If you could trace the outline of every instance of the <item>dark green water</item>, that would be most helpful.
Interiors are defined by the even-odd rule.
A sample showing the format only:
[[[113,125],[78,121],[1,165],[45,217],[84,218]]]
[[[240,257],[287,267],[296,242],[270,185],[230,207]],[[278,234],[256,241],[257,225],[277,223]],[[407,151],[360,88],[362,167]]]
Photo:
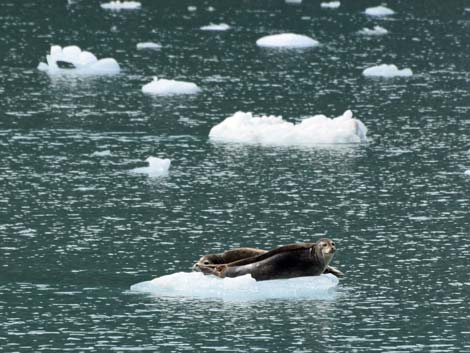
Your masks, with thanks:
[[[64,351],[253,352],[470,352],[469,264],[470,252],[470,177],[464,173],[470,169],[470,14],[467,1],[389,1],[397,15],[379,20],[364,16],[365,7],[379,5],[372,1],[344,1],[338,10],[321,10],[319,0],[292,7],[281,1],[143,1],[141,11],[105,12],[96,1],[2,1],[0,5],[0,307],[0,351]],[[199,255],[238,246],[269,248],[288,243],[317,240],[327,231],[339,247],[333,263],[346,273],[333,300],[268,300],[241,302],[156,297],[129,291],[130,285],[180,271],[188,271]],[[292,122],[319,112],[334,117],[351,108],[369,129],[367,146],[326,146],[307,149],[215,144],[208,140],[209,129],[238,110],[280,115]],[[53,44],[78,45],[100,57],[113,56],[123,68],[120,75],[100,78],[52,77],[35,69]],[[155,76],[196,82],[204,93],[191,97],[156,98],[143,95],[140,88]],[[291,32],[311,35],[323,45],[307,51],[275,51],[256,48],[255,41],[264,34]],[[413,77],[384,80],[365,79],[361,70],[383,62],[413,69]],[[173,162],[168,177],[155,178],[129,173],[134,168],[144,166],[147,156],[169,157]],[[355,34],[358,30],[378,24],[390,31],[385,37],[366,37]],[[216,33],[198,30],[211,22],[231,24],[231,31]],[[162,51],[136,51],[137,42],[161,42]],[[110,156],[94,156],[94,152],[110,150]],[[189,4],[199,7],[194,13],[187,10]]]

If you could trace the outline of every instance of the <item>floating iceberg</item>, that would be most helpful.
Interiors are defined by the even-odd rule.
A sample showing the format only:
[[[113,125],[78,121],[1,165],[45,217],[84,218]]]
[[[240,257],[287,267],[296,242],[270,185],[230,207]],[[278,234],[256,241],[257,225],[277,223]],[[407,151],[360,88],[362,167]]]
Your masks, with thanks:
[[[60,74],[65,73],[91,75],[96,75],[117,74],[120,70],[119,64],[112,58],[106,58],[98,60],[91,52],[83,51],[77,46],[68,46],[63,48],[57,45],[53,45],[50,50],[50,54],[46,56],[47,63],[42,62],[38,65],[38,69],[53,74]]]
[[[124,2],[116,1],[112,1],[108,3],[101,4],[102,9],[113,10],[131,10],[138,9],[142,6],[140,2],[132,1],[122,1]]]
[[[166,176],[168,173],[171,163],[171,159],[162,159],[155,157],[149,157],[145,160],[149,163],[149,166],[147,167],[136,168],[130,171],[133,173],[142,174],[146,174],[151,177]]]
[[[231,28],[230,27],[228,24],[223,23],[217,24],[212,24],[211,22],[211,24],[204,26],[200,27],[201,30],[210,31],[225,31]]]
[[[156,278],[152,280],[135,284],[130,287],[132,291],[149,293],[161,297],[174,297],[207,298],[221,299],[231,301],[247,301],[269,299],[283,299],[298,298],[321,299],[334,299],[336,296],[336,291],[339,281],[334,275],[328,274],[311,277],[301,277],[283,280],[273,280],[257,282],[249,275],[233,278],[226,278],[222,279],[214,276],[206,276],[199,272],[180,272]]]
[[[302,48],[313,47],[319,45],[319,42],[307,36],[291,33],[282,33],[284,34],[271,35],[263,37],[257,40],[256,44],[261,47],[282,48]]]
[[[369,77],[408,77],[413,75],[412,70],[408,68],[399,70],[396,65],[390,64],[392,65],[382,64],[377,66],[371,67],[363,70],[363,75]]]
[[[329,2],[323,2],[320,4],[321,8],[326,8],[335,9],[340,7],[340,1],[333,1]]]
[[[158,50],[162,48],[162,47],[160,44],[152,42],[141,42],[136,45],[136,48],[140,50],[145,49],[149,49]]]
[[[365,12],[366,15],[379,17],[393,15],[395,12],[389,8],[388,8],[384,6],[378,6],[376,7],[371,7],[366,9]]]
[[[384,28],[380,26],[374,26],[374,29],[364,28],[362,30],[358,31],[359,34],[368,35],[383,35],[388,33],[388,31]]]
[[[196,94],[202,91],[196,84],[190,82],[180,81],[161,79],[154,77],[153,81],[147,84],[142,87],[142,92],[149,94],[165,96],[167,95],[190,94]]]
[[[349,109],[341,116],[332,119],[328,118],[323,115],[317,115],[304,119],[298,124],[293,124],[282,119],[282,117],[268,116],[255,117],[250,113],[237,112],[232,116],[227,118],[222,122],[211,129],[209,135],[211,140],[223,142],[231,142],[249,144],[272,145],[292,145],[311,146],[319,144],[362,143],[367,142],[367,129],[363,123],[359,120],[354,118],[352,113]]]

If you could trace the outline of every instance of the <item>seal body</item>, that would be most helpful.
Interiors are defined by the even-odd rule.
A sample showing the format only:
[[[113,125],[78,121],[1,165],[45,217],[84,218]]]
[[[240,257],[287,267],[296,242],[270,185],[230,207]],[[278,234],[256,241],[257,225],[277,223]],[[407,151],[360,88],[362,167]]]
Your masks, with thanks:
[[[330,239],[326,238],[322,238],[317,243],[311,243],[291,244],[254,256],[228,263],[222,264],[201,264],[198,266],[199,270],[206,274],[212,274],[222,278],[227,277],[237,277],[249,274],[258,281],[308,276],[318,276],[326,271],[333,274],[338,273],[342,276],[342,272],[328,266],[336,250],[334,242]]]
[[[222,252],[224,253],[210,254],[201,257],[193,266],[193,270],[200,271],[200,266],[205,266],[219,264],[226,264],[260,255],[267,253],[269,251],[255,248],[235,248]]]

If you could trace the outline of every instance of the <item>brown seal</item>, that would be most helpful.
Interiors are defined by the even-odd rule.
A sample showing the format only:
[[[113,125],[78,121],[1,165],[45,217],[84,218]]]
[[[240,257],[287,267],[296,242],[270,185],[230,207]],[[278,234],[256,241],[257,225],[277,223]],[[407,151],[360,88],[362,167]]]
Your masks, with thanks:
[[[283,246],[270,251],[248,248],[248,252],[240,251],[247,248],[233,249],[220,254],[214,254],[203,256],[194,266],[195,269],[207,274],[212,274],[222,278],[227,277],[236,277],[249,274],[255,279],[259,281],[264,280],[281,279],[305,276],[315,276],[325,273],[331,273],[337,276],[345,275],[342,272],[329,265],[336,249],[334,242],[330,239],[326,238],[322,238],[317,243],[308,243],[292,244]],[[248,257],[243,257],[244,255],[257,252],[260,254]],[[232,262],[226,262],[234,257],[239,259]],[[224,257],[227,252],[229,255]]]

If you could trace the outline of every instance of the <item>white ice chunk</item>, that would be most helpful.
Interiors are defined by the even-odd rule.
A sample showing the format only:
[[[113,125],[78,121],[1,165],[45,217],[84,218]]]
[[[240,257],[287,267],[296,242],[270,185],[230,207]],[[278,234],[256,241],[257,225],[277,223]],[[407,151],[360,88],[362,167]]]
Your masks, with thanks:
[[[163,159],[156,157],[149,157],[145,160],[149,163],[149,166],[147,167],[136,168],[130,171],[133,173],[146,174],[151,177],[167,176],[171,163],[171,159]]]
[[[132,1],[112,1],[108,3],[101,4],[102,9],[113,10],[132,10],[141,8],[141,4],[140,2]]]
[[[369,77],[408,77],[413,75],[412,70],[408,68],[403,69],[399,70],[396,65],[390,64],[392,65],[382,64],[377,66],[371,67],[363,70],[363,75]]]
[[[470,176],[470,170],[466,170],[464,173],[464,175],[466,175]]]
[[[77,46],[68,46],[63,48],[57,45],[53,45],[50,50],[50,54],[46,56],[47,63],[40,63],[37,68],[50,74],[67,74],[90,75],[99,75],[116,74],[120,72],[120,67],[116,60],[112,58],[106,58],[98,60],[95,55],[87,51],[83,51]],[[64,62],[70,64],[72,68],[61,68],[56,62]]]
[[[302,3],[302,0],[285,0],[285,3],[290,4],[295,4],[297,5]]]
[[[191,12],[197,11],[197,7],[195,6],[189,6],[188,5],[187,10]]]
[[[291,278],[293,279],[262,281],[258,282],[249,275],[242,276],[234,278],[226,278],[222,279],[214,276],[206,276],[199,272],[180,272],[156,278],[152,280],[135,284],[130,287],[131,291],[150,293],[159,297],[215,298],[230,301],[246,301],[270,299],[287,299],[294,298],[317,299],[325,299],[330,300],[336,298],[336,291],[339,281],[334,275],[326,274],[318,276]]]
[[[333,1],[329,2],[323,2],[320,4],[322,8],[326,8],[335,9],[340,7],[340,1]]]
[[[365,14],[370,16],[374,16],[379,17],[393,15],[395,12],[389,8],[388,8],[384,6],[378,6],[374,7],[370,7],[365,10]]]
[[[374,29],[364,28],[357,33],[365,35],[372,35],[370,36],[377,35],[383,35],[388,33],[388,31],[384,28],[380,26],[374,26]]]
[[[147,84],[142,87],[142,92],[149,94],[165,96],[167,95],[190,94],[196,94],[202,91],[196,84],[190,82],[171,80],[163,79],[159,79],[156,77],[154,77],[153,81]]]
[[[211,22],[211,24],[204,26],[200,27],[201,30],[210,31],[225,31],[231,28],[230,27],[227,23],[213,24]]]
[[[92,156],[104,157],[111,156],[112,154],[110,150],[105,150],[101,151],[96,151],[92,153]]]
[[[332,119],[328,118],[323,115],[316,115],[312,117],[306,118],[298,124],[293,124],[282,119],[282,117],[270,116],[265,116],[255,117],[251,113],[237,112],[233,116],[229,117],[211,129],[209,135],[210,139],[221,142],[231,142],[249,144],[272,145],[292,145],[311,146],[319,144],[362,143],[367,142],[367,129],[363,123],[359,120],[354,118],[352,113],[349,109],[341,116]]]
[[[266,36],[261,38],[256,41],[256,44],[261,47],[284,48],[302,48],[313,47],[319,45],[319,42],[307,36],[291,33],[281,33],[283,34],[272,35]]]
[[[161,44],[156,43],[152,42],[141,42],[136,45],[137,49],[141,50],[142,49],[147,49],[158,50],[162,48]]]

